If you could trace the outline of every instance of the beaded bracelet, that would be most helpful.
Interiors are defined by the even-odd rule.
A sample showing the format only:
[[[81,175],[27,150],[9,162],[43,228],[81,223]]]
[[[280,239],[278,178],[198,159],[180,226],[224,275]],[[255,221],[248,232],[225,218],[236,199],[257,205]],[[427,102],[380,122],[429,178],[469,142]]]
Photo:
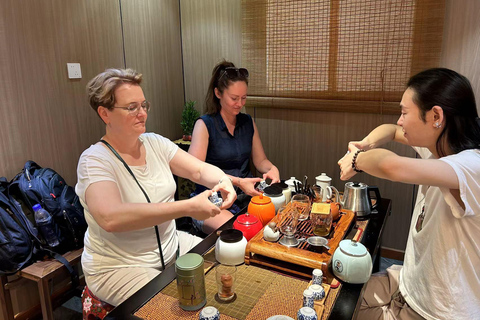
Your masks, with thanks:
[[[356,160],[359,154],[359,153],[364,152],[366,152],[366,150],[362,149],[358,149],[360,150],[357,150],[353,157],[352,162],[352,168],[355,172],[360,173],[364,171],[357,169],[356,164]]]

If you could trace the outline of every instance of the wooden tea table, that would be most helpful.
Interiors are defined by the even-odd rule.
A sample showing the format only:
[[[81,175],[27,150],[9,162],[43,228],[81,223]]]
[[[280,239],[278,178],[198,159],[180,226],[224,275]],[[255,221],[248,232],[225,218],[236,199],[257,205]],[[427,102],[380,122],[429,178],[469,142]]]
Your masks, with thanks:
[[[173,264],[123,303],[114,309],[105,319],[143,319],[135,315],[148,313],[150,306],[155,303],[149,303],[160,299],[164,292],[172,289],[173,284],[170,283],[176,279],[175,267]],[[368,249],[372,257],[374,263],[373,272],[378,271],[380,258],[379,253],[381,238],[387,217],[391,212],[391,200],[387,199],[383,199],[379,202],[378,213],[370,216],[366,229],[363,233],[361,241]],[[359,308],[362,299],[364,288],[364,284],[354,285],[355,284],[342,283],[335,300],[328,314],[323,318],[334,319],[343,319],[347,320],[354,319]],[[203,255],[210,252],[214,246],[218,237],[217,233],[212,233],[191,251]],[[296,275],[303,273],[311,273],[311,268],[309,269],[298,265],[288,264],[284,264],[285,274]],[[233,218],[223,225],[220,230],[231,228],[235,218]],[[357,233],[355,226],[347,233],[346,238],[353,238]],[[254,270],[252,266],[243,266],[242,268],[246,270]],[[222,314],[222,319],[237,319]],[[290,277],[284,281],[300,281]],[[281,274],[278,269],[274,270],[275,274]],[[194,318],[191,314],[184,319]],[[258,304],[265,300],[259,299]],[[165,296],[167,300],[173,298]],[[309,282],[300,282],[307,284]]]

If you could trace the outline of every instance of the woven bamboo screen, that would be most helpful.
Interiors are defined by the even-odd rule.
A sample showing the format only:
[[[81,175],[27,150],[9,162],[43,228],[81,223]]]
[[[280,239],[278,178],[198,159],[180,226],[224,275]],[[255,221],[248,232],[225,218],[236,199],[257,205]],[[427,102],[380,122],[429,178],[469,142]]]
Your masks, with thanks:
[[[255,0],[242,0],[242,30],[243,34],[242,53],[243,66],[250,71],[248,106],[269,107],[376,113],[398,113],[398,106],[407,81],[410,76],[424,69],[438,66],[440,56],[445,6],[445,0]]]

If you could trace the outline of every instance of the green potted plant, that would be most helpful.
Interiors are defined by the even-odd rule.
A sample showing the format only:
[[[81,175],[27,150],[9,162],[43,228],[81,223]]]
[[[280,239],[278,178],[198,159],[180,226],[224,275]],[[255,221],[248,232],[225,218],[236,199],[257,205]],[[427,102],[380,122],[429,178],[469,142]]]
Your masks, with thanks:
[[[192,101],[190,100],[185,103],[182,113],[182,116],[181,125],[183,133],[183,140],[188,141],[190,141],[196,119],[200,116],[200,114],[196,109],[195,107],[196,101]]]

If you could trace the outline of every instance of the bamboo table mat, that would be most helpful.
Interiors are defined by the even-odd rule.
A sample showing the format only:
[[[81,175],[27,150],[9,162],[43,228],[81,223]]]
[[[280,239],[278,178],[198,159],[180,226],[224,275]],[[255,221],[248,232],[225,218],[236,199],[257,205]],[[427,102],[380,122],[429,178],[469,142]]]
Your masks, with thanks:
[[[207,298],[207,306],[215,306],[222,315],[221,319],[252,320],[265,319],[273,315],[282,314],[295,318],[298,310],[302,303],[303,292],[310,284],[306,281],[294,278],[251,265],[242,265],[237,267],[237,280],[236,289],[237,299],[229,304],[220,304],[214,298],[217,288],[215,281],[215,273],[213,269],[205,275]],[[197,319],[201,310],[195,311],[184,311],[179,307],[176,281],[172,281],[169,285],[156,295],[134,314],[137,316],[149,320],[172,319]],[[323,315],[326,319],[335,301],[340,288],[330,290],[325,300],[325,310]]]
[[[237,267],[236,300],[229,304],[222,304],[217,302],[214,297],[217,290],[215,279],[215,271],[212,267],[214,260],[214,248],[204,256],[205,262],[205,279],[207,299],[206,306],[214,306],[220,311],[222,320],[255,320],[266,319],[271,316],[280,314],[287,315],[295,319],[298,310],[301,306],[303,301],[303,292],[308,286],[310,282],[288,276],[256,266],[243,264]],[[180,319],[193,320],[198,319],[201,309],[197,311],[185,311],[179,307],[176,281],[174,280],[136,312],[135,316],[148,320]],[[341,290],[341,284],[336,288],[328,288],[326,298],[322,301],[321,320],[327,320]],[[363,231],[367,226],[368,220],[356,222],[357,231],[353,238],[360,241],[363,236]]]

